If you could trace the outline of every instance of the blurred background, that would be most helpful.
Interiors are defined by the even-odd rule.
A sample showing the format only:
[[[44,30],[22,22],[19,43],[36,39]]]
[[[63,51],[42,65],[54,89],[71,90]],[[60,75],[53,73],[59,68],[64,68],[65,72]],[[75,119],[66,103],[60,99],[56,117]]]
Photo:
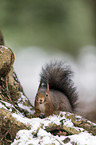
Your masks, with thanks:
[[[51,0],[8,0],[0,1],[0,27],[2,31],[5,41],[5,45],[11,48],[15,52],[16,56],[15,65],[14,63],[14,68],[23,87],[26,94],[30,100],[33,105],[34,103],[34,98],[38,87],[39,81],[39,76],[42,66],[51,60],[62,60],[66,62],[66,63],[70,65],[74,73],[73,79],[77,88],[79,96],[79,101],[82,102],[80,107],[81,107],[83,111],[87,110],[88,114],[93,111],[94,112],[96,104],[96,1],[94,0]],[[96,117],[96,113],[93,113],[93,116]]]

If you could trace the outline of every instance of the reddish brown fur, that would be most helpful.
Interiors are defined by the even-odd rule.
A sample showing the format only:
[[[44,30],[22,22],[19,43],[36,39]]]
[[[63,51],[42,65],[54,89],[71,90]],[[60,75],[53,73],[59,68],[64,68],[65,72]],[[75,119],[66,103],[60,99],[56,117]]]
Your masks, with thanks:
[[[49,87],[46,88],[48,89],[44,88],[42,88],[44,89],[40,88],[35,99],[35,112],[36,110],[35,115],[39,114],[38,115],[40,114],[38,113],[43,113],[45,114],[45,118],[46,117],[53,114],[54,112],[59,111],[67,111],[72,112],[72,109],[69,101],[66,96],[62,93],[58,91],[52,90],[49,91]],[[46,85],[48,86],[50,85]]]

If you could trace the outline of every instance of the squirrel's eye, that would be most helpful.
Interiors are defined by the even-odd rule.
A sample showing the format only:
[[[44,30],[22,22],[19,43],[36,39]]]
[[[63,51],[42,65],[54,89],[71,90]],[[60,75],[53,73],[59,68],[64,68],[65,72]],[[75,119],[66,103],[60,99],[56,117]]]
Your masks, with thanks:
[[[48,93],[46,93],[46,97],[48,97]]]

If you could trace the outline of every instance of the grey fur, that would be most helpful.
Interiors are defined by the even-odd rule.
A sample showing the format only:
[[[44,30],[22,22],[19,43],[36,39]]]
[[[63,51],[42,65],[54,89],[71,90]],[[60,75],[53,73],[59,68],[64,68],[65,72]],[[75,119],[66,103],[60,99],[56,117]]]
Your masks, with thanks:
[[[55,90],[61,92],[66,96],[69,101],[73,111],[75,109],[77,105],[78,95],[76,91],[76,87],[74,87],[74,84],[71,78],[71,77],[73,74],[69,67],[68,66],[64,66],[63,68],[63,64],[60,60],[60,62],[56,62],[52,63],[46,65],[45,68],[42,68],[42,71],[40,75],[41,79],[40,77],[40,87],[46,87],[47,82],[49,85],[49,91],[50,89]]]

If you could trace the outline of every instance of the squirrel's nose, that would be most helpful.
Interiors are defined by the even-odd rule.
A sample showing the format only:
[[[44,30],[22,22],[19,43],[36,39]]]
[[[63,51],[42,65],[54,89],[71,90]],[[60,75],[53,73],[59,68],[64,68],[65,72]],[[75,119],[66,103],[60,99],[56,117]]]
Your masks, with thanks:
[[[42,100],[40,100],[40,104],[42,104]]]

